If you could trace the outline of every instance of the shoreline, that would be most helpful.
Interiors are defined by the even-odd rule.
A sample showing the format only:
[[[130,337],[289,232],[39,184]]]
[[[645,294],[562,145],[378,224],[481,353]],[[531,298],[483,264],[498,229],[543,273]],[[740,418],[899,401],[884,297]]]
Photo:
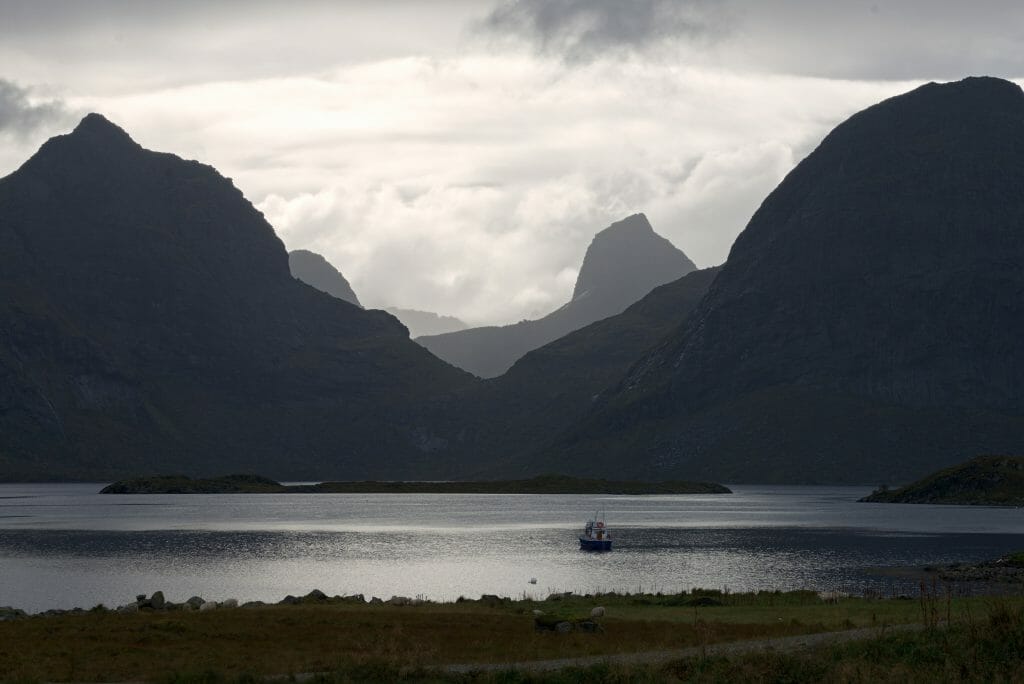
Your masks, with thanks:
[[[379,493],[428,494],[544,494],[567,495],[584,494],[619,495],[718,494],[732,494],[731,490],[724,485],[708,482],[674,481],[647,482],[637,481],[619,481],[591,478],[578,478],[560,475],[547,475],[517,480],[445,481],[328,481],[315,484],[285,485],[266,477],[246,474],[204,479],[173,475],[164,475],[121,480],[102,488],[100,494],[221,494],[244,493],[250,494],[283,493],[306,494]]]

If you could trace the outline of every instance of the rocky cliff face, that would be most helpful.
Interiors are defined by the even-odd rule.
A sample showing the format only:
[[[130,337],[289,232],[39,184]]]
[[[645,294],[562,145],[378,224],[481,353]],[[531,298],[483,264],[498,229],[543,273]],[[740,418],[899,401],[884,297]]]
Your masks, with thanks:
[[[561,445],[587,454],[599,441],[612,461],[628,450],[640,471],[735,481],[903,481],[976,453],[1014,451],[1024,439],[1024,241],[1024,96],[1015,84],[988,77],[942,85],[930,84],[867,109],[837,127],[763,203],[733,247],[726,265],[685,327],[634,365],[611,398]]]
[[[416,340],[444,360],[484,378],[500,376],[526,353],[594,322],[617,314],[658,286],[672,281],[696,269],[688,257],[664,238],[656,234],[644,214],[636,214],[613,224],[596,235],[586,253],[571,301],[544,318],[510,325],[475,328],[443,335],[421,337]]]
[[[414,472],[430,460],[421,445],[435,439],[415,409],[433,396],[467,384],[469,376],[442,363],[407,339],[405,328],[384,312],[365,312],[304,285],[290,276],[287,254],[270,226],[232,184],[207,165],[141,149],[125,132],[96,114],[87,116],[73,133],[50,140],[22,168],[0,181],[0,398],[0,479],[106,478],[139,473],[253,470],[281,477],[382,475]]]
[[[292,250],[288,255],[290,272],[296,278],[321,291],[362,308],[357,296],[344,276],[321,255],[307,250]]]

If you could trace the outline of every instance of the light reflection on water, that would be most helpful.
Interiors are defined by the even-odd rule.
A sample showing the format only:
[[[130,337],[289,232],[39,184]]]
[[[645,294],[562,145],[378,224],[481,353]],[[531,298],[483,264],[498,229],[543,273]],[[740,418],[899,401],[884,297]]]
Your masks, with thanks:
[[[99,496],[100,485],[59,485],[0,485],[0,603],[35,611],[53,607],[116,605],[159,589],[176,601],[197,594],[211,599],[273,600],[318,588],[329,594],[402,595],[446,599],[484,594],[542,597],[553,591],[675,591],[698,586],[734,590],[798,588],[899,591],[898,581],[864,574],[864,567],[931,564],[979,560],[1024,547],[1024,517],[1019,509],[858,504],[865,487],[736,487],[733,495],[625,497],[506,495],[233,495]],[[596,508],[604,508],[615,533],[616,550],[605,555],[578,552],[575,532]]]

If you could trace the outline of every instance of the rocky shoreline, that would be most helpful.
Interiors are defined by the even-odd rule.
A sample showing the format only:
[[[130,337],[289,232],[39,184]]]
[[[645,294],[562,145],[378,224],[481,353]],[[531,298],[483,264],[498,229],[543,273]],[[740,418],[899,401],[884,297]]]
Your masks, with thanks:
[[[889,576],[919,579],[926,581],[936,580],[947,583],[958,584],[973,584],[1015,586],[1024,590],[1024,551],[1012,554],[1008,554],[997,559],[973,563],[955,563],[946,565],[909,567],[893,567],[871,568],[871,573]]]

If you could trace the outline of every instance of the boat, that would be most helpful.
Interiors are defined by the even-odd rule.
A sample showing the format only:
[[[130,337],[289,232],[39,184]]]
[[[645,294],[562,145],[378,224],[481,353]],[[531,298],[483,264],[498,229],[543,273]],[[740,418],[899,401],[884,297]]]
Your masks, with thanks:
[[[609,530],[605,524],[603,513],[597,512],[592,520],[587,521],[583,533],[579,536],[580,546],[580,550],[593,551],[610,551],[612,547],[612,538]]]

